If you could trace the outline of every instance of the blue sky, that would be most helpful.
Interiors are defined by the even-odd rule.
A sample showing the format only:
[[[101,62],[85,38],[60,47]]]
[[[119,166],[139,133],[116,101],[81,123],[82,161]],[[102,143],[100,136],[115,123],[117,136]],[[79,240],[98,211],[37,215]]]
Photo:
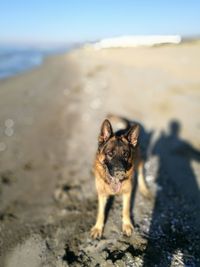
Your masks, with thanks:
[[[95,40],[100,38],[130,34],[140,35],[147,34],[180,34],[185,36],[200,35],[200,0],[170,0],[166,1],[160,0],[69,0],[0,0],[0,42],[54,42],[58,43],[86,41],[87,40]]]

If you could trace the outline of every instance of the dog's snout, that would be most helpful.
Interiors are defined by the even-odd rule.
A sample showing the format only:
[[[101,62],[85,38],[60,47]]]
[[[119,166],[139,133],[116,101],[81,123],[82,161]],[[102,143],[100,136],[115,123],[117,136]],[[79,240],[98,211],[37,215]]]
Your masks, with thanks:
[[[124,165],[122,161],[116,158],[109,162],[109,164],[107,166],[110,174],[111,176],[116,178],[118,180],[123,180],[126,174],[126,170]]]

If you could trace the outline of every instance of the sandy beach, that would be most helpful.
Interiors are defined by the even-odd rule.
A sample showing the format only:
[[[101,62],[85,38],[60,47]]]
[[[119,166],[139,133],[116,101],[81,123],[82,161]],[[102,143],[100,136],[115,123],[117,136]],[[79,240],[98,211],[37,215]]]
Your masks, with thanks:
[[[67,54],[47,58],[41,66],[14,77],[0,81],[0,267],[79,266],[160,266],[200,266],[200,197],[199,193],[200,181],[200,74],[200,41],[173,45],[150,47],[94,50],[93,46],[75,50]],[[152,200],[147,200],[137,191],[134,199],[133,212],[135,230],[131,238],[124,237],[121,232],[121,197],[115,198],[106,223],[103,239],[92,241],[89,235],[90,229],[94,224],[97,210],[97,200],[93,175],[91,171],[97,144],[97,138],[101,123],[108,114],[120,115],[131,121],[136,121],[141,124],[146,156],[145,170],[148,184],[154,196]]]

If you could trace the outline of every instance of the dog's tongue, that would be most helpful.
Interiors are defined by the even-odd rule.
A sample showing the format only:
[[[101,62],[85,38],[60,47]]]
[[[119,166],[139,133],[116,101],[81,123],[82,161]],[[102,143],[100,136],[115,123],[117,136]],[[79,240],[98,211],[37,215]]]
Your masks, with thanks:
[[[112,189],[114,193],[118,193],[119,192],[121,188],[121,184],[120,181],[112,181],[111,186]]]

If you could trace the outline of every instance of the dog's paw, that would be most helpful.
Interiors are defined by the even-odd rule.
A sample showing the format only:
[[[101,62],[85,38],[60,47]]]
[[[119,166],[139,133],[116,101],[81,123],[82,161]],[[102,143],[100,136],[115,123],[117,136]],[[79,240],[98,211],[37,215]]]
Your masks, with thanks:
[[[133,231],[133,226],[130,222],[129,224],[123,224],[122,228],[123,232],[123,234],[129,237],[129,235],[130,237]]]
[[[91,229],[90,234],[93,239],[101,238],[102,236],[103,228],[99,228],[95,226]]]

